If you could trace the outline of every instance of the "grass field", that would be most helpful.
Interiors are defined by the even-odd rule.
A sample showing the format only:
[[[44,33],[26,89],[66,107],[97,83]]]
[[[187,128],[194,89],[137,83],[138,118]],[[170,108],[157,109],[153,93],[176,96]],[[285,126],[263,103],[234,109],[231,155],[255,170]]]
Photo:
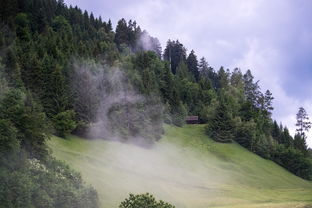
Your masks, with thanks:
[[[277,208],[312,207],[312,183],[298,178],[274,163],[259,157],[236,144],[227,144],[217,143],[211,140],[205,135],[203,125],[188,125],[182,128],[166,126],[166,134],[152,149],[145,149],[134,145],[102,140],[85,140],[73,136],[65,140],[60,138],[54,137],[49,141],[49,145],[55,157],[68,163],[73,168],[81,173],[85,181],[97,189],[103,208],[118,207],[119,202],[126,198],[129,193],[151,193],[158,199],[162,199],[173,204],[178,208],[186,207],[191,208],[223,207],[240,208],[272,207]]]

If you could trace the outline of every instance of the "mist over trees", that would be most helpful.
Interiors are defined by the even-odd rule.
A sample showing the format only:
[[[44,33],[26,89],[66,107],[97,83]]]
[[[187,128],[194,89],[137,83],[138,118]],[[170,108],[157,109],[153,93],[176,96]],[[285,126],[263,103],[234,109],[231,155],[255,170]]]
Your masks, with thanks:
[[[300,109],[298,115],[298,131],[294,138],[289,133],[288,128],[271,119],[273,96],[269,90],[262,92],[250,69],[244,73],[238,68],[231,70],[222,67],[218,70],[210,67],[205,57],[198,59],[194,50],[188,53],[184,45],[177,40],[169,40],[163,51],[157,38],[151,36],[139,27],[135,21],[122,19],[118,21],[115,31],[110,20],[105,20],[79,8],[65,5],[62,0],[13,0],[2,2],[0,9],[0,114],[1,154],[11,156],[1,158],[0,177],[7,182],[1,185],[0,204],[7,207],[22,207],[13,203],[14,194],[7,185],[15,181],[12,186],[21,191],[28,190],[25,197],[29,206],[62,207],[97,207],[96,192],[91,188],[85,187],[79,175],[73,172],[65,165],[52,159],[44,143],[52,133],[65,137],[69,134],[87,135],[92,128],[103,129],[110,127],[125,139],[140,138],[150,144],[159,140],[163,132],[162,123],[179,126],[184,125],[186,115],[198,115],[201,123],[207,125],[206,133],[217,142],[236,142],[264,158],[272,160],[304,179],[312,179],[311,154],[307,148],[305,131],[310,128],[306,112]],[[123,71],[118,85],[114,85],[108,78],[117,73],[117,69]],[[43,177],[50,177],[56,184],[43,185]],[[57,180],[61,173],[63,182]],[[118,102],[111,102],[120,95]],[[5,177],[16,170],[9,178]],[[100,130],[98,136],[104,134]],[[39,170],[33,169],[39,165]],[[39,177],[34,177],[34,171]],[[104,115],[109,119],[103,120]],[[80,199],[86,199],[83,203]],[[137,99],[134,103],[132,98]]]

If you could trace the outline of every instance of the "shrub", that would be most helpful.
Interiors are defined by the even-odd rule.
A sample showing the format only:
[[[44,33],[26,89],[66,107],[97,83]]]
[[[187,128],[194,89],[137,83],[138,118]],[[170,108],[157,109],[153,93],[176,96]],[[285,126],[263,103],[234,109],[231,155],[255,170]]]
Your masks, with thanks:
[[[136,195],[130,194],[129,198],[125,199],[119,206],[119,208],[174,208],[176,207],[172,205],[161,200],[157,202],[153,195],[147,193],[145,194]]]
[[[72,110],[67,110],[57,114],[53,119],[54,126],[56,130],[58,135],[63,136],[64,136],[72,132],[77,126],[77,125],[74,119],[75,115],[75,112]]]

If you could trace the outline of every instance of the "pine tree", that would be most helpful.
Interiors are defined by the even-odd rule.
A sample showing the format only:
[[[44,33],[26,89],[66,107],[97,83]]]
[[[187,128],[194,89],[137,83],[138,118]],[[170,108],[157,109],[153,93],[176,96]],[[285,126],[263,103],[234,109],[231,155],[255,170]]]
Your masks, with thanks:
[[[229,73],[226,72],[223,67],[221,67],[218,72],[218,87],[217,87],[218,89],[222,88],[226,88],[228,86],[229,82]]]
[[[297,133],[296,134],[294,138],[294,147],[298,149],[305,155],[307,155],[307,152],[308,148],[306,144],[306,139],[307,137],[305,133],[306,132],[311,128],[311,122],[309,121],[309,117],[306,111],[303,107],[300,107],[298,112],[296,115],[297,121],[296,126],[298,127],[296,130]]]
[[[291,147],[289,146],[293,145],[293,138],[290,136],[289,131],[287,127],[284,127],[284,128],[279,137],[280,144],[284,144],[287,147]]]
[[[259,108],[259,98],[260,98],[262,94],[260,90],[258,83],[260,81],[254,82],[254,78],[250,70],[247,70],[243,77],[244,81],[244,88],[245,96],[246,100],[252,104],[253,108]]]
[[[268,90],[265,92],[264,101],[264,108],[265,112],[269,115],[271,115],[273,110],[274,109],[272,105],[272,100],[275,98],[271,95],[273,94]]]
[[[205,58],[206,57],[202,57],[199,62],[198,69],[201,77],[206,77],[208,78],[209,71],[209,67],[208,63]]]
[[[299,133],[297,133],[294,138],[293,144],[295,148],[299,150],[305,155],[307,155],[308,151],[308,147],[307,146],[305,137]]]
[[[298,128],[296,129],[297,133],[303,137],[304,138],[306,138],[305,132],[309,131],[309,130],[311,127],[311,122],[309,121],[309,117],[306,111],[303,107],[300,107],[298,113],[296,115],[297,121],[296,125]]]
[[[241,70],[239,68],[235,68],[231,74],[230,80],[230,84],[235,87],[239,89],[243,89],[244,85],[243,80],[243,76]]]
[[[200,60],[199,65],[199,70],[200,76],[204,78],[205,79],[209,80],[210,84],[212,88],[217,89],[218,83],[218,77],[213,68],[209,66],[209,65],[205,58],[203,56]]]
[[[199,78],[198,62],[194,50],[192,50],[188,57],[186,61],[187,62],[187,66],[189,70],[193,75],[195,78],[196,82],[198,82]]]
[[[106,32],[109,32],[113,30],[112,25],[112,23],[110,19],[109,20],[106,27]]]
[[[224,100],[221,100],[220,104],[219,105],[216,110],[214,117],[210,119],[210,120],[206,128],[206,131],[209,136],[216,141],[226,143],[231,142],[234,137],[235,128],[232,116],[229,109]]]
[[[273,138],[274,139],[279,142],[280,142],[279,139],[279,138],[281,134],[281,132],[279,126],[276,121],[275,119],[272,126],[272,132],[271,134]]]
[[[128,26],[126,21],[123,17],[121,20],[119,20],[117,24],[115,37],[114,41],[119,49],[121,49],[121,44],[125,44],[128,45],[130,44],[128,30]]]
[[[18,88],[22,88],[23,86],[23,81],[22,83],[20,68],[18,64],[17,59],[15,52],[12,48],[9,48],[6,55],[5,60],[5,70],[7,78],[9,82],[9,86]]]
[[[168,40],[167,45],[164,52],[164,60],[168,61],[170,64],[171,70],[173,74],[176,74],[176,70],[179,64],[186,61],[186,50],[184,46],[177,40],[178,41],[174,41]]]

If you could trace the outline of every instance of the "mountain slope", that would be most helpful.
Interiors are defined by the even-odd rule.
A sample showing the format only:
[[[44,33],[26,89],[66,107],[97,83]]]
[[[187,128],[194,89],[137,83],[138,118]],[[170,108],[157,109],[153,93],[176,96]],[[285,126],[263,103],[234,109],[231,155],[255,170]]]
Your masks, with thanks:
[[[53,155],[58,159],[66,161],[75,169],[81,172],[84,179],[98,190],[103,207],[115,207],[130,193],[143,193],[148,192],[153,194],[157,197],[173,204],[177,207],[191,207],[195,208],[214,207],[307,207],[312,206],[312,183],[295,176],[279,166],[248,151],[236,144],[229,144],[217,143],[209,139],[204,133],[204,127],[200,125],[188,125],[182,128],[166,126],[166,134],[153,148],[145,149],[134,145],[102,140],[86,140],[75,137],[71,137],[66,140],[54,136],[48,143],[53,151]]]

